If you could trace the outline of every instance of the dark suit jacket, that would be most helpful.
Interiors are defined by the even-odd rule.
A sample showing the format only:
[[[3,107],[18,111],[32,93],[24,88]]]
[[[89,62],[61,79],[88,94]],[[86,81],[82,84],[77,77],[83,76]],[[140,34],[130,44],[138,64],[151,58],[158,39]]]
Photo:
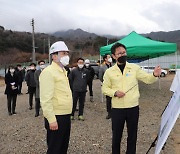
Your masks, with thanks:
[[[36,98],[40,98],[39,94],[40,96],[39,85],[39,77],[41,73],[41,70],[36,70],[34,74],[34,78],[36,85],[36,91],[35,96]]]
[[[5,94],[13,95],[17,95],[18,93],[18,87],[17,89],[18,83],[18,76],[14,73],[13,77],[9,72],[5,75],[5,83],[6,85]],[[10,84],[15,83],[14,85],[15,89],[12,89],[12,85]]]

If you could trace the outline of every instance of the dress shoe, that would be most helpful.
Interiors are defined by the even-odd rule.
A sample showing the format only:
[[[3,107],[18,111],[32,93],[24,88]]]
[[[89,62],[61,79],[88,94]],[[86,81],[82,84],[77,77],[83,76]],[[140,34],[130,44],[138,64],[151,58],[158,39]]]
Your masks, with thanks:
[[[111,117],[111,115],[109,113],[106,117],[106,119],[110,119]]]
[[[30,105],[29,110],[32,110],[32,106],[31,107]]]
[[[90,96],[90,102],[94,102],[93,97],[94,96]]]
[[[35,114],[35,117],[38,117],[39,115],[40,114]]]

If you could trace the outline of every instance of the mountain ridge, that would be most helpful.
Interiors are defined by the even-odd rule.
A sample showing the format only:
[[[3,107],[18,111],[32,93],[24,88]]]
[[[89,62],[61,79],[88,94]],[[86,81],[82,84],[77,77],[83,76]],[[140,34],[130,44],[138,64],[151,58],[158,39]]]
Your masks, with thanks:
[[[58,31],[51,34],[52,35],[57,37],[61,37],[66,39],[70,39],[70,40],[83,38],[90,38],[88,37],[94,38],[98,36],[103,37],[105,37],[109,39],[116,38],[116,39],[120,39],[128,35],[129,34],[125,35],[117,36],[108,34],[104,35],[99,35],[94,33],[90,33],[83,30],[79,28],[74,30],[72,29],[65,31]],[[139,34],[144,36],[155,40],[168,42],[172,42],[180,44],[180,30],[175,30],[173,31],[161,31],[146,33],[139,33]]]
[[[98,35],[94,33],[89,33],[79,28],[75,30],[71,29],[66,31],[58,31],[50,34],[40,33],[35,33],[35,39],[36,53],[47,54],[47,58],[48,56],[48,38],[50,38],[50,44],[51,44],[57,41],[65,41],[65,42],[70,50],[73,51],[74,59],[75,59],[80,56],[90,56],[99,55],[99,51],[100,47],[113,43],[117,41],[126,36],[126,35],[121,36],[103,35]],[[28,58],[30,62],[32,58],[31,56],[32,50],[32,34],[29,32],[21,32],[17,31],[7,30],[2,26],[0,26],[0,53],[1,57],[4,56],[8,57],[9,55],[9,61],[8,63],[10,63],[20,62],[20,60],[15,61],[17,60],[15,59],[21,59],[21,63],[22,62],[27,60]],[[144,34],[140,34],[151,39],[161,41],[177,43],[179,50],[180,44],[180,30],[174,30],[176,31],[164,32],[165,31],[153,32]],[[23,52],[27,53],[28,57],[23,59],[23,57],[21,56],[22,51]],[[5,62],[3,63],[7,63],[7,61],[4,57]],[[39,59],[43,58],[42,56],[38,56],[40,57]],[[11,57],[13,54],[14,60]],[[0,66],[2,62],[2,58],[1,61]],[[19,57],[18,55],[19,52]]]
[[[57,31],[51,34],[52,35],[56,37],[60,37],[66,39],[72,40],[77,39],[85,39],[89,38],[93,39],[97,37],[97,36],[99,36],[94,33],[90,33],[83,30],[79,28],[74,30],[72,29],[70,29],[66,31]]]

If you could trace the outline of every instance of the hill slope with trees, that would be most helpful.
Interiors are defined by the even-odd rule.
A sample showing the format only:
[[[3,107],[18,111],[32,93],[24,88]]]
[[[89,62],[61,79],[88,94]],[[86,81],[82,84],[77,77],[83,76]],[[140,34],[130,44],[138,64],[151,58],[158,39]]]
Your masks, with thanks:
[[[71,51],[73,51],[73,58],[81,55],[85,56],[90,55],[88,56],[98,55],[99,53],[99,48],[107,44],[107,40],[107,36],[99,36],[93,33],[89,33],[80,29],[72,30],[73,29],[66,31],[59,31],[52,34],[39,33],[35,33],[35,39],[36,55],[37,59],[48,58],[48,38],[50,38],[50,42],[51,44],[59,40],[61,40],[65,41]],[[29,32],[21,32],[9,30],[7,30],[2,26],[0,26],[0,57],[1,61],[0,64],[3,65],[4,61],[8,61],[8,63],[14,63],[27,62],[33,60],[31,59],[32,53],[32,34]],[[148,34],[141,34],[145,36],[152,39],[161,41],[174,42],[178,44],[179,47],[180,43],[180,30],[175,30],[177,31],[163,32],[152,32]],[[114,42],[123,37],[121,36],[112,38],[114,37],[110,36],[112,37],[108,39],[109,44]]]

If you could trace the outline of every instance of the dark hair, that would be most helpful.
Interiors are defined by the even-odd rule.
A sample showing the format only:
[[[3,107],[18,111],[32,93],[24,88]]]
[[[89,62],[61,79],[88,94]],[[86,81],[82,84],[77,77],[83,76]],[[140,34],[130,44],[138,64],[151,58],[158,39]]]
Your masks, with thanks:
[[[34,63],[32,63],[28,66],[32,66],[32,65],[36,66],[36,64]]]
[[[58,51],[51,54],[52,55],[58,55]]]
[[[15,69],[15,66],[11,65],[7,68],[10,69]]]
[[[41,60],[39,61],[38,62],[39,65],[41,62],[45,63],[45,61],[44,60]]]
[[[108,55],[111,55],[109,54],[105,54],[103,57],[103,61],[105,61],[105,59],[106,59]]]
[[[22,65],[21,64],[17,64],[17,67],[21,67]]]
[[[126,46],[120,43],[115,43],[111,48],[111,53],[114,54],[115,54],[115,50],[119,47],[123,47],[126,51]]]
[[[8,68],[8,73],[10,73],[10,69],[14,69],[16,68],[12,65],[11,64]]]
[[[84,59],[80,57],[80,58],[77,59],[77,62],[80,60],[84,61]]]

